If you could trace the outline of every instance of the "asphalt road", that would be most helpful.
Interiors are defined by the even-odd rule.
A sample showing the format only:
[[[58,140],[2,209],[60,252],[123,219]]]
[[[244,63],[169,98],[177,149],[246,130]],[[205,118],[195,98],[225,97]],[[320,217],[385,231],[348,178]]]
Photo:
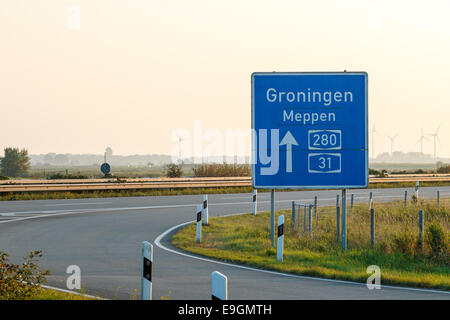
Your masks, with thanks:
[[[17,262],[31,250],[42,249],[44,253],[42,265],[52,271],[48,284],[63,289],[67,278],[66,269],[69,265],[78,265],[81,269],[82,285],[89,294],[96,294],[109,298],[128,299],[134,295],[139,299],[141,264],[141,242],[145,240],[153,243],[156,238],[174,226],[194,219],[196,205],[202,202],[202,196],[198,195],[177,196],[83,199],[20,201],[0,202],[0,248],[10,253],[12,261]],[[169,244],[170,233],[161,238],[161,245],[169,250],[154,245],[153,294],[154,300],[164,296],[170,299],[210,299],[210,272],[217,270],[229,277],[229,299],[236,299],[450,299],[450,292],[403,289],[383,286],[381,290],[368,290],[365,285],[304,277],[298,277],[241,268],[184,255]],[[216,216],[251,211],[251,194],[219,194],[209,196],[209,215]],[[276,209],[290,208],[292,200],[310,203],[316,194],[320,205],[333,205],[340,191],[307,191],[301,192],[276,192]],[[356,202],[368,202],[368,193],[372,190],[376,202],[403,199],[404,189],[349,190],[348,197],[354,192]],[[440,190],[442,198],[450,196],[450,187],[420,188],[420,197],[436,197],[436,190]],[[268,210],[270,205],[270,193],[260,193],[258,197],[258,210]],[[408,198],[413,193],[413,189],[408,189]]]

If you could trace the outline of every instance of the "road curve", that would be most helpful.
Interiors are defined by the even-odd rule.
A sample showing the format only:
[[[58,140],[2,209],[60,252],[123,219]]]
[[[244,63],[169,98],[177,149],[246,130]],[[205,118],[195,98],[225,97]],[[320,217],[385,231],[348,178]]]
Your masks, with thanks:
[[[155,246],[154,259],[153,292],[155,300],[163,296],[171,299],[210,299],[210,273],[216,269],[229,277],[229,299],[450,299],[449,292],[401,289],[383,286],[381,290],[368,290],[364,285],[352,283],[286,275],[249,269],[190,256],[171,246],[169,242],[170,234],[163,235],[168,230],[182,223],[193,220],[196,205],[203,199],[200,195],[181,196],[48,200],[0,202],[0,248],[10,253],[12,261],[17,261],[31,249],[40,249],[44,250],[43,266],[50,269],[53,275],[49,279],[49,285],[66,289],[66,268],[70,265],[80,265],[82,276],[82,284],[89,294],[101,295],[108,298],[128,299],[134,295],[139,296],[140,282],[140,247],[143,240],[152,242],[159,237],[161,247]],[[251,194],[219,194],[209,196],[210,216],[216,216],[251,211]],[[306,191],[302,192],[276,192],[276,209],[289,208],[292,200],[309,202],[317,194],[321,205],[333,205],[339,191]],[[355,195],[355,202],[367,202],[370,190],[377,202],[403,198],[404,189],[349,190]],[[439,189],[442,197],[450,197],[450,187],[420,189],[420,197],[434,197]],[[269,210],[269,193],[259,193],[259,210]],[[408,188],[408,195],[414,191]]]

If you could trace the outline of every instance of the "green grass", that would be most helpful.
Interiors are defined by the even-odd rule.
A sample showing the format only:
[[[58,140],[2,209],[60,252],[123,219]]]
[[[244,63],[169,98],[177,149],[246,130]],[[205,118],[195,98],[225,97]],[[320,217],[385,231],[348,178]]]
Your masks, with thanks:
[[[36,295],[32,296],[26,300],[98,300],[96,299],[91,297],[87,297],[83,294],[79,295],[67,293],[51,289],[44,288],[40,288]]]
[[[156,196],[185,195],[208,194],[246,193],[253,193],[253,188],[250,186],[246,187],[228,187],[206,188],[185,188],[163,189],[143,189],[92,191],[79,191],[33,192],[14,192],[0,193],[0,201],[25,200],[67,199],[95,198],[118,197]],[[369,188],[413,188],[416,182],[403,182],[399,183],[383,183],[369,184]],[[422,182],[420,187],[437,186],[449,186],[450,182]],[[277,192],[297,191],[296,190],[279,190]],[[259,190],[259,192],[267,192],[270,190]]]
[[[405,210],[400,202],[376,204],[375,222],[375,247],[370,247],[370,221],[367,204],[355,206],[348,218],[348,248],[345,254],[341,248],[341,244],[336,242],[336,222],[335,207],[318,208],[318,220],[313,220],[313,237],[303,232],[303,216],[299,220],[300,224],[291,229],[291,210],[279,210],[276,215],[285,214],[285,249],[283,262],[276,262],[276,249],[271,246],[270,237],[270,212],[258,213],[256,217],[248,214],[223,218],[210,218],[210,224],[202,230],[202,241],[199,245],[195,240],[195,225],[191,224],[178,231],[172,238],[172,244],[184,250],[202,255],[256,267],[290,273],[335,279],[365,282],[369,276],[366,272],[366,268],[371,265],[378,265],[381,269],[381,284],[450,290],[450,266],[448,246],[443,256],[433,257],[427,242],[422,249],[417,246],[418,226],[418,209],[424,209],[425,229],[433,222],[440,223],[448,238],[450,227],[450,200],[442,200],[439,211],[431,202],[422,202],[417,205],[411,205]],[[403,237],[413,241],[402,241]]]

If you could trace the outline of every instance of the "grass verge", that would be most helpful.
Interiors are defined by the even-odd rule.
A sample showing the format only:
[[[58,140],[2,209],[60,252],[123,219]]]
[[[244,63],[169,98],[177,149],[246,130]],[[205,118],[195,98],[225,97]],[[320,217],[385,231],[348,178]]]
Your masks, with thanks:
[[[208,194],[246,193],[253,193],[253,188],[249,185],[248,187],[231,187],[209,188],[185,188],[163,189],[133,190],[116,190],[94,191],[75,191],[67,192],[63,191],[51,192],[14,192],[0,193],[0,201],[29,200],[65,199],[97,198],[118,197],[158,196],[185,195]],[[416,182],[396,182],[394,183],[381,183],[369,184],[369,188],[413,188]],[[450,186],[450,182],[423,182],[420,187],[443,186]],[[279,190],[279,192],[295,191],[297,190]],[[267,192],[270,190],[257,190],[260,192]],[[301,188],[296,191],[301,191]]]
[[[40,288],[36,294],[28,299],[29,300],[98,300],[98,299],[90,297],[88,297],[82,294],[79,295],[75,294],[67,293],[51,289],[44,288]]]
[[[410,205],[405,209],[400,201],[381,204],[377,204],[375,214],[375,247],[370,247],[370,219],[367,205],[356,205],[348,216],[348,248],[345,254],[341,248],[341,244],[336,242],[336,215],[335,207],[318,208],[317,218],[312,221],[313,235],[303,231],[303,209],[292,228],[291,210],[279,210],[276,215],[285,214],[285,246],[283,262],[276,262],[276,249],[271,246],[270,237],[270,212],[265,212],[255,215],[247,214],[222,218],[211,217],[209,221],[210,225],[205,227],[202,232],[202,241],[199,245],[195,240],[195,225],[191,224],[179,230],[172,238],[172,244],[186,251],[223,260],[260,268],[302,275],[353,281],[365,283],[369,275],[365,272],[368,266],[377,264],[381,269],[381,284],[450,290],[450,266],[448,241],[450,209],[450,200],[442,200],[439,210],[430,202],[421,202],[415,205]],[[418,209],[424,210],[425,224],[425,233],[422,249],[418,244]],[[435,236],[437,225],[441,228],[440,238]],[[440,242],[440,250],[436,250],[436,238]]]

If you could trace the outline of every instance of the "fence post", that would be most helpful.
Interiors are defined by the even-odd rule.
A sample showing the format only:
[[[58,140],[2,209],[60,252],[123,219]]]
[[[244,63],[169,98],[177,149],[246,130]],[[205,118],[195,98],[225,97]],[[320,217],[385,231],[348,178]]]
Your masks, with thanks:
[[[227,277],[221,273],[217,271],[213,271],[211,275],[211,292],[212,300],[228,300],[228,284]]]
[[[340,228],[340,209],[338,205],[336,207],[336,232],[337,236],[336,241],[339,242]]]
[[[253,192],[252,202],[253,206],[252,207],[253,215],[255,216],[257,212],[257,191],[256,188]]]
[[[309,223],[308,227],[309,231],[309,235],[312,236],[312,209],[313,205],[310,204],[308,207],[309,207],[309,219],[308,223]]]
[[[143,264],[142,271],[141,294],[141,300],[152,300],[152,274],[153,252],[153,245],[146,241],[142,241],[142,258]]]
[[[292,201],[292,215],[291,219],[292,227],[293,229],[295,225],[295,201]]]
[[[280,215],[278,218],[278,229],[277,248],[277,261],[283,261],[283,257],[284,239],[284,215]]]
[[[208,225],[208,196],[206,195],[204,195],[203,200],[203,225]]]
[[[304,207],[304,213],[303,226],[303,230],[305,234],[306,232],[306,223],[307,221],[306,218],[307,220],[306,216],[307,212],[306,214],[307,208],[305,204]]]
[[[314,218],[317,219],[317,207],[318,203],[317,196],[315,196],[314,199]]]
[[[440,193],[441,192],[437,191],[437,207],[439,210],[440,206]]]
[[[422,248],[423,238],[423,229],[424,225],[423,216],[423,210],[419,210],[419,247]]]
[[[374,209],[371,205],[370,212],[370,220],[371,224],[370,229],[371,241],[371,245],[373,248],[374,244]]]
[[[198,243],[201,241],[201,235],[202,221],[201,223],[202,217],[202,205],[198,205],[197,208],[196,221],[197,219],[197,226],[196,239]]]
[[[404,206],[406,209],[407,205],[407,190],[405,190],[404,197]]]

